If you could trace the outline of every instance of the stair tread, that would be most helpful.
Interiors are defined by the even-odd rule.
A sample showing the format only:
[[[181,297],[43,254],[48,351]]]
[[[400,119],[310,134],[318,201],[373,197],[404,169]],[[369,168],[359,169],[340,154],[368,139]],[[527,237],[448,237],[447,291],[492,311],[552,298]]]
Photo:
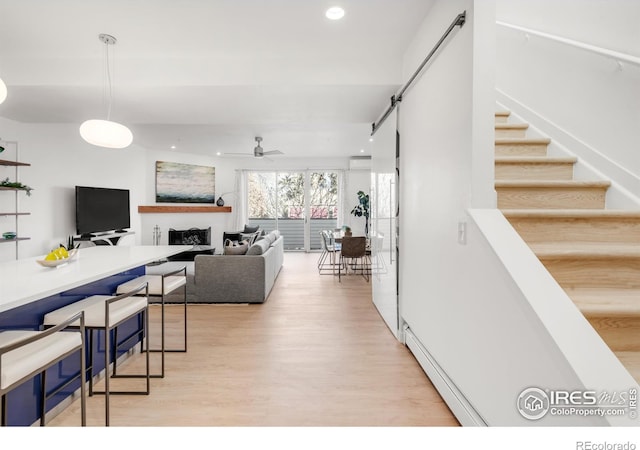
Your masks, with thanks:
[[[551,140],[547,138],[495,138],[495,144],[507,144],[511,145],[522,144],[524,145],[529,144],[550,144]]]
[[[530,243],[529,246],[539,258],[573,258],[577,257],[590,258],[594,257],[603,258],[640,258],[640,243],[595,242],[555,242],[551,243]]]
[[[511,114],[510,111],[504,110],[499,110],[501,111],[496,111],[495,114],[497,116],[509,116]]]
[[[619,315],[640,315],[640,289],[608,288],[573,288],[564,290],[583,313],[587,313],[593,315],[614,314]]]
[[[529,125],[530,124],[524,123],[496,123],[495,125],[495,129],[506,130],[519,130],[528,129]]]
[[[528,242],[529,246],[539,259],[554,275],[572,301],[598,331],[612,349],[618,350],[616,356],[635,379],[640,382],[640,352],[632,333],[636,333],[640,319],[640,287],[636,281],[640,260],[640,246],[635,231],[640,220],[640,210],[606,210],[604,200],[601,205],[594,198],[603,196],[604,191],[613,183],[605,180],[572,180],[570,164],[578,162],[576,157],[550,157],[545,155],[552,139],[524,137],[528,124],[507,124],[509,113],[505,114],[496,113],[495,164],[496,176],[495,185],[503,215],[517,227],[534,235],[535,240],[559,226],[561,231],[557,241]],[[603,239],[602,231],[607,229],[618,234],[607,242]],[[623,230],[631,230],[631,237],[621,242],[617,241]],[[592,240],[584,238],[586,231],[595,233],[594,229],[601,233]],[[575,201],[564,201],[564,197],[571,199],[575,197]]]
[[[495,182],[495,187],[540,188],[564,188],[587,187],[596,187],[603,188],[611,186],[611,182],[606,180],[578,181],[580,180],[499,180]]]
[[[496,156],[494,159],[496,163],[507,164],[517,164],[521,163],[534,164],[572,164],[577,162],[577,157],[559,157],[537,156]]]
[[[625,218],[640,219],[640,210],[617,210],[595,209],[505,209],[501,211],[506,218],[544,218],[548,217],[559,218],[612,218]]]

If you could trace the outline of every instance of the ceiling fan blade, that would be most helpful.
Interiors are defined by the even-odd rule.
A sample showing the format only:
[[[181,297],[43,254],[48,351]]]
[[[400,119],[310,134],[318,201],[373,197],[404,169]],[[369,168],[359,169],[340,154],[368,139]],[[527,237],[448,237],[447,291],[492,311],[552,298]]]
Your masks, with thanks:
[[[284,154],[284,153],[278,150],[274,150],[270,151],[266,151],[262,153],[265,155],[280,155]]]
[[[231,156],[255,156],[251,153],[240,153],[226,152],[222,154],[224,155]]]

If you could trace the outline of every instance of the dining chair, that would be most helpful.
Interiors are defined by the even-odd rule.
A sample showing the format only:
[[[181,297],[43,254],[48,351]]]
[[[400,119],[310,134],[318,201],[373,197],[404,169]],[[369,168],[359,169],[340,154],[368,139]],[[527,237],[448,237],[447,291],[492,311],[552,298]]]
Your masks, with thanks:
[[[366,263],[368,259],[367,252],[367,246],[366,237],[362,236],[344,236],[341,241],[341,247],[339,265],[338,269],[339,281],[341,281],[342,266],[344,265],[346,274],[350,264],[356,272],[358,267],[358,262],[360,262],[359,266],[363,277],[369,282],[369,271]]]
[[[330,274],[335,275],[336,263],[336,255],[341,249],[341,244],[334,241],[332,231],[327,230],[320,231],[323,252],[318,263],[319,274]]]

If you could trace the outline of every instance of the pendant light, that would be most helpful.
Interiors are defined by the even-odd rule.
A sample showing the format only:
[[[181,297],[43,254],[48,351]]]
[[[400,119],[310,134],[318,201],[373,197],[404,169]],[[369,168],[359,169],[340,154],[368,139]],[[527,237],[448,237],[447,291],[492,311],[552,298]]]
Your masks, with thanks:
[[[90,144],[102,147],[111,148],[124,148],[132,144],[133,136],[130,130],[126,126],[110,120],[112,102],[113,96],[108,49],[109,45],[114,45],[117,41],[115,37],[107,34],[99,34],[99,40],[105,44],[106,72],[106,76],[108,84],[107,89],[108,101],[107,120],[94,119],[88,120],[82,123],[79,130],[82,138]]]
[[[0,104],[1,104],[6,100],[7,96],[7,87],[3,80],[0,77]]]
[[[2,104],[5,100],[7,97],[7,89],[6,85],[2,79],[0,77],[0,104]]]

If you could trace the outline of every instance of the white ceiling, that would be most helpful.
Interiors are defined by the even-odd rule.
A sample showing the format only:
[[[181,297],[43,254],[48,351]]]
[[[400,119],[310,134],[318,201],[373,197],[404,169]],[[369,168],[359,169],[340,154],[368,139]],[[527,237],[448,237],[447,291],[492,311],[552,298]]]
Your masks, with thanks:
[[[97,39],[100,33],[109,33],[118,39],[110,54],[114,75],[114,93],[111,119],[128,125],[134,133],[134,143],[152,149],[166,149],[175,144],[180,152],[203,153],[253,151],[255,136],[262,135],[265,150],[279,149],[291,157],[354,155],[365,149],[372,122],[385,110],[391,96],[402,83],[401,60],[406,49],[431,5],[432,0],[86,0],[0,0],[0,75],[8,86],[9,96],[0,107],[0,117],[31,123],[79,123],[90,118],[106,118],[104,63],[104,45]],[[323,11],[336,4],[343,6],[347,13],[342,21],[328,21]]]

